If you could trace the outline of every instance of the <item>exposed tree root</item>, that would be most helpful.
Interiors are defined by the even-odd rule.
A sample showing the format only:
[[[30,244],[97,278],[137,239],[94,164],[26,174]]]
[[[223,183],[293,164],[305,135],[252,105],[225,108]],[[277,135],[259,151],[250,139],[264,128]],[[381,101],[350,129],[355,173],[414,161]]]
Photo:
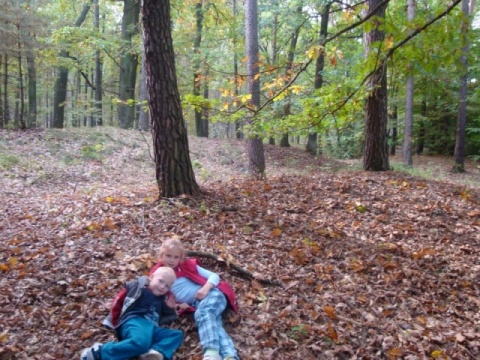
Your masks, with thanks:
[[[255,275],[249,271],[230,261],[226,260],[215,254],[208,252],[190,251],[186,251],[186,256],[191,257],[208,258],[220,262],[226,263],[227,267],[232,269],[251,280],[255,280],[263,284],[276,286],[283,287],[283,285],[280,281],[276,280],[263,278]]]

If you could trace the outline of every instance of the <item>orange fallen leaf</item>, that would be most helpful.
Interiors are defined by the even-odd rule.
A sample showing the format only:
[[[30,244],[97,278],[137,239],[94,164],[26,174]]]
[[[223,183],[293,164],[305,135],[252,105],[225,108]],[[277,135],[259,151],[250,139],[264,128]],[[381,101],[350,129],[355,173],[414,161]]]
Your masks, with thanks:
[[[333,307],[329,306],[324,306],[323,309],[327,315],[328,316],[332,319],[335,320],[337,319],[337,317],[335,313],[335,309]]]

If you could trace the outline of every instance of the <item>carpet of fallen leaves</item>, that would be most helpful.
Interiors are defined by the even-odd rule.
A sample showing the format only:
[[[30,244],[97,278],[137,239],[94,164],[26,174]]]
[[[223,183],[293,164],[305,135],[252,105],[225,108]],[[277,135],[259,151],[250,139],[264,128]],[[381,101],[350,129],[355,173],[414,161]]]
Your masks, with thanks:
[[[90,130],[0,132],[0,227],[1,239],[0,270],[0,359],[77,359],[79,350],[96,342],[114,340],[113,334],[99,325],[108,312],[110,300],[126,281],[149,270],[163,237],[178,234],[190,250],[214,253],[223,260],[200,259],[205,266],[217,271],[235,287],[240,307],[239,315],[224,319],[243,359],[480,359],[480,213],[478,187],[426,180],[395,172],[369,173],[341,168],[341,162],[307,156],[301,149],[267,146],[268,181],[261,182],[248,179],[245,173],[246,156],[239,140],[190,139],[193,167],[204,192],[200,198],[166,199],[158,202],[147,134],[108,129]],[[175,359],[202,359],[192,318],[184,317],[172,325],[185,330],[186,338]],[[232,269],[234,263],[252,274],[254,279]],[[267,279],[277,280],[282,286],[265,284]]]

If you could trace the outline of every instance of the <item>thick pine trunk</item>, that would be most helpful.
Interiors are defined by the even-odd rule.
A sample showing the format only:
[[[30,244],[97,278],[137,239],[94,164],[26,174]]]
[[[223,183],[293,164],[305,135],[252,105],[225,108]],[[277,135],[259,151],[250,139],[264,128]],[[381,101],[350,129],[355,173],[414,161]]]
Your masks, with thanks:
[[[156,177],[161,197],[175,197],[183,194],[194,195],[199,194],[199,188],[195,180],[189,153],[187,131],[183,117],[177,83],[174,54],[171,33],[170,1],[144,0],[142,10],[143,32],[145,51],[145,62],[147,74],[147,87],[152,128],[153,144],[156,168]]]

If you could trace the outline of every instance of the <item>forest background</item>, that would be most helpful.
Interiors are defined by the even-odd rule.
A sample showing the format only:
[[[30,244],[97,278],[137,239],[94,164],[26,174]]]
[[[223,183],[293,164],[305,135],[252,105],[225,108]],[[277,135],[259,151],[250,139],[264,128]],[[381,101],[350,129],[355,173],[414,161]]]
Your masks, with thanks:
[[[98,327],[113,293],[128,279],[152,265],[161,236],[178,235],[236,287],[242,307],[240,315],[226,320],[244,359],[287,358],[477,358],[480,353],[478,286],[479,266],[478,156],[480,148],[477,75],[478,42],[473,1],[285,1],[258,1],[258,74],[249,73],[245,10],[253,1],[172,1],[171,22],[183,121],[190,135],[192,167],[202,190],[191,197],[158,199],[158,152],[144,131],[158,120],[148,118],[148,80],[142,44],[140,6],[136,1],[2,1],[0,107],[1,124],[0,161],[2,172],[2,256],[0,352],[1,358],[51,359],[70,358],[93,341],[111,339],[113,335]],[[265,143],[266,166],[264,182],[246,177],[251,154],[244,146],[254,137]],[[381,155],[380,170],[398,169],[445,180],[437,183],[397,172],[369,173],[365,161],[370,146]],[[177,325],[187,330],[187,340],[177,358],[199,358],[199,348],[191,319],[184,319]],[[367,110],[378,89],[385,89],[386,99],[376,114],[380,127],[367,127],[372,113]],[[261,83],[259,104],[253,104],[248,81]],[[384,36],[374,41],[367,35],[377,31]],[[468,172],[462,175],[448,173],[451,169]],[[386,82],[371,83],[376,74]]]

